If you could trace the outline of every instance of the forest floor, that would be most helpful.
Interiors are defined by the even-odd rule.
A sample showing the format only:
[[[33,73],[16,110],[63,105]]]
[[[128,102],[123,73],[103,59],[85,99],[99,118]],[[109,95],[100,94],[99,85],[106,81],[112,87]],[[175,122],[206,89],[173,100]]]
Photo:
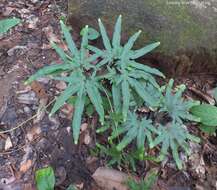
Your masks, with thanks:
[[[55,96],[59,94],[65,88],[65,84],[61,82],[52,81],[47,78],[43,78],[33,83],[29,86],[24,86],[24,81],[37,70],[45,65],[51,64],[54,60],[58,63],[62,63],[49,43],[50,39],[60,44],[64,47],[66,45],[61,42],[61,36],[59,22],[61,16],[66,15],[67,5],[65,0],[1,0],[0,7],[0,19],[15,16],[22,19],[22,23],[13,29],[8,33],[0,37],[0,152],[0,189],[7,190],[28,190],[35,189],[35,183],[34,178],[36,170],[50,165],[54,168],[57,179],[57,189],[64,189],[70,184],[75,184],[79,188],[96,190],[99,189],[94,181],[92,176],[96,169],[105,166],[105,161],[101,158],[91,155],[90,150],[94,147],[96,133],[90,128],[86,128],[91,124],[97,123],[92,119],[83,119],[81,136],[79,146],[74,146],[70,130],[73,107],[67,103],[53,118],[47,117]],[[213,190],[217,189],[217,140],[216,136],[209,136],[193,129],[200,137],[202,141],[199,145],[191,144],[191,148],[194,149],[193,153],[185,163],[185,170],[179,171],[170,162],[161,164],[152,164],[147,162],[144,167],[134,174],[140,177],[153,167],[157,168],[159,172],[159,176],[154,189],[171,190]],[[177,83],[182,83],[186,84],[187,88],[186,96],[195,96],[202,100],[210,102],[214,101],[210,92],[212,91],[213,85],[217,82],[217,78],[209,75],[194,77],[191,76],[187,77],[175,78]],[[73,38],[78,39],[80,36],[75,34]]]

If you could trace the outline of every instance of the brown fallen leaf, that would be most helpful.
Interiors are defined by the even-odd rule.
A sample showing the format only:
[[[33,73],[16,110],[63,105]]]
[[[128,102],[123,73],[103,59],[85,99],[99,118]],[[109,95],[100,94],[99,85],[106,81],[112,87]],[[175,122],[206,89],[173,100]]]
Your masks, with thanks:
[[[96,182],[102,189],[107,190],[114,190],[112,189],[121,190],[128,190],[127,186],[124,183],[128,180],[129,176],[126,174],[122,172],[116,170],[103,167],[99,167],[92,176]]]
[[[20,172],[23,172],[24,173],[30,169],[32,165],[32,160],[28,159],[26,162],[21,164],[20,168]]]
[[[44,87],[42,84],[36,81],[33,81],[31,84],[31,86],[32,90],[36,93],[37,97],[41,99],[47,99],[48,97],[48,96]]]
[[[89,145],[91,143],[92,139],[90,136],[90,135],[89,131],[86,131],[84,137],[84,143],[85,145]]]
[[[30,142],[33,141],[35,139],[36,139],[37,136],[41,133],[41,129],[39,125],[35,125],[33,126],[27,130],[27,132],[26,136],[29,142],[30,140]]]

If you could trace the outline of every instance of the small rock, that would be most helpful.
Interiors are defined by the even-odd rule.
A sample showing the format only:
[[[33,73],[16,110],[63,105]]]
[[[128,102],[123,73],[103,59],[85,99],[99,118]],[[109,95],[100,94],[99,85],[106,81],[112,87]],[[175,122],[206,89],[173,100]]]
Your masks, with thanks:
[[[84,144],[89,145],[91,142],[91,138],[89,132],[86,132],[84,138]]]
[[[88,126],[88,124],[87,123],[83,123],[81,126],[81,130],[82,132],[86,130]]]
[[[5,150],[7,150],[11,148],[12,146],[13,148],[13,145],[11,141],[10,137],[8,137],[5,142]]]
[[[31,2],[35,4],[39,2],[39,0],[30,0]]]
[[[24,107],[24,112],[28,114],[32,113],[31,112],[31,109],[27,106]]]
[[[201,157],[199,153],[193,153],[195,154],[191,154],[191,157],[190,155],[189,159],[191,166],[190,170],[191,170],[193,175],[199,177],[197,178],[205,179],[206,175],[206,170],[204,161],[202,155]]]
[[[65,104],[61,109],[61,114],[62,118],[66,118],[63,116],[65,115],[67,119],[70,119],[70,121],[73,115],[74,107],[73,106],[69,104]]]
[[[27,47],[25,46],[16,46],[12,48],[7,51],[7,53],[9,56],[13,56],[16,50],[21,50],[19,49],[23,50],[23,54],[27,49]]]
[[[58,118],[56,117],[49,117],[49,119],[52,123],[51,127],[50,125],[51,129],[55,130],[58,129],[59,125],[60,127],[60,122]]]
[[[59,90],[65,90],[67,86],[67,85],[64,81],[60,81],[56,84],[56,88]]]
[[[35,94],[35,93],[31,91],[32,92],[30,92],[26,94],[22,94],[19,96],[18,97],[18,102],[24,104],[32,105],[33,104],[37,104],[38,103],[38,99]]]
[[[47,77],[44,77],[37,79],[37,81],[44,84],[48,84],[50,80],[51,79]]]
[[[35,29],[37,27],[37,23],[39,20],[39,18],[34,15],[30,15],[27,19],[28,24],[28,28],[31,29]]]
[[[36,126],[31,127],[29,131],[28,130],[26,137],[27,135],[27,138],[30,142],[34,140],[36,136],[37,136],[42,132],[40,127],[38,125],[34,125]]]
[[[100,187],[105,190],[111,190],[115,189],[120,190],[126,190],[128,189],[126,185],[124,185],[124,181],[125,183],[129,177],[128,175],[124,173],[117,170],[101,167],[99,168],[98,168],[92,176],[93,178]]]

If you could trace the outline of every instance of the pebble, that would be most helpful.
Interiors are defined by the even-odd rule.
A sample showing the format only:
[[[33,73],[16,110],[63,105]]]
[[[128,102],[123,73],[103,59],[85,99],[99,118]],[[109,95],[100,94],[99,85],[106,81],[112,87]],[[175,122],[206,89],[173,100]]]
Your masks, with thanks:
[[[13,147],[13,145],[11,141],[10,137],[8,137],[5,142],[5,148],[4,148],[6,151],[12,147]]]
[[[39,82],[40,82],[44,84],[48,84],[50,80],[50,78],[48,77],[43,77],[36,80]]]
[[[24,107],[24,112],[28,114],[31,113],[31,109],[27,106]]]
[[[22,94],[19,96],[18,97],[18,102],[22,104],[29,104],[27,105],[37,104],[38,103],[38,99],[35,94],[35,93],[31,91],[32,92],[30,92],[26,94]]]
[[[16,113],[16,111],[14,107],[8,107],[2,117],[1,120],[2,123],[10,125],[14,125],[15,124],[18,117]]]
[[[52,123],[53,124],[49,127],[54,130],[55,130],[59,128],[60,124],[60,122],[58,118],[56,117],[49,117],[49,119]]]
[[[39,18],[34,15],[29,15],[31,16],[27,17],[28,27],[30,29],[35,29],[37,26],[37,24],[39,20]]]
[[[66,104],[61,108],[60,117],[70,119],[72,118],[74,109],[72,105],[68,104]]]
[[[60,81],[56,84],[56,88],[59,90],[65,90],[67,86],[67,85],[64,81]]]

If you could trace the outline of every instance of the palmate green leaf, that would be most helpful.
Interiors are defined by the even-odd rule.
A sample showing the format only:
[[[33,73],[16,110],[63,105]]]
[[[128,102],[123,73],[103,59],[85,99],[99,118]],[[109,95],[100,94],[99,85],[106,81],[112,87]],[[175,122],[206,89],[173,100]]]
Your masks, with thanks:
[[[69,76],[63,77],[62,76],[58,77],[59,76],[52,77],[52,79],[60,81],[64,81],[71,84],[74,83],[79,83],[82,79],[82,75],[81,77],[80,72],[74,72],[76,71],[72,72]]]
[[[104,126],[97,129],[96,132],[96,133],[100,133],[98,134],[103,133],[109,129],[110,129],[110,125],[108,124],[104,125]]]
[[[212,105],[206,104],[201,104],[203,105],[198,105],[191,108],[190,111],[193,115],[200,118],[200,122],[204,125],[209,126],[213,126],[213,127],[217,126],[217,107]]]
[[[148,53],[150,52],[160,45],[160,42],[155,42],[157,43],[153,43],[146,46],[140,49],[135,51],[133,55],[132,54],[130,58],[132,59],[136,59],[143,56]]]
[[[144,150],[144,145],[146,137],[146,134],[144,132],[144,128],[143,127],[139,127],[137,137],[137,148],[140,150]]]
[[[86,88],[88,95],[96,110],[100,117],[100,120],[103,125],[104,121],[104,111],[102,99],[98,90],[94,81],[87,80],[86,84]]]
[[[140,84],[137,80],[130,78],[128,80],[132,88],[134,88],[140,97],[146,102],[150,105],[155,105],[155,99],[151,98],[153,97],[151,96],[147,93],[146,93],[145,89],[142,84]]]
[[[80,88],[77,98],[76,97],[75,108],[73,118],[72,127],[74,142],[76,145],[78,142],[80,131],[82,115],[84,108],[85,102],[84,89],[84,88],[81,84]]]
[[[99,56],[102,57],[105,53],[103,51],[96,47],[91,45],[89,45],[88,44],[87,49],[95,53]]]
[[[122,140],[121,141],[117,146],[117,150],[120,151],[124,149],[128,144],[130,144],[137,135],[137,128],[134,127],[130,129],[129,130]]]
[[[98,19],[98,22],[101,34],[103,41],[103,43],[107,51],[111,53],[112,51],[110,40],[107,33],[105,28],[101,20],[102,19]]]
[[[113,84],[112,87],[112,95],[114,107],[115,112],[118,113],[121,111],[121,86],[119,85]]]
[[[151,105],[149,104],[146,106],[151,106],[153,108],[159,108],[161,105],[162,101],[164,98],[164,96],[163,96],[161,88],[158,88],[151,84],[148,84],[145,86],[145,90],[148,95],[149,93],[149,96],[151,96],[155,103],[153,104],[155,105]]]
[[[81,56],[80,54],[81,59],[80,57],[81,60],[81,63],[85,63],[86,54],[87,54],[88,39],[88,25],[86,25],[84,29],[84,32],[82,38],[81,47],[80,52]]]
[[[128,76],[132,77],[130,78],[139,79],[144,79],[146,84],[152,85],[154,87],[158,89],[160,88],[158,83],[157,83],[155,79],[152,75],[141,70],[135,69],[132,70],[134,71],[130,71]]]
[[[123,101],[123,106],[122,110],[123,116],[123,120],[126,121],[129,108],[130,104],[130,99],[131,95],[130,94],[130,90],[128,82],[126,78],[124,79],[123,80],[121,84],[122,91]]]
[[[72,54],[73,55],[78,58],[79,54],[78,50],[73,40],[68,28],[63,22],[61,19],[60,23],[61,27],[63,33],[68,47]]]
[[[19,18],[10,18],[6,19],[0,20],[0,35],[7,32],[9,30],[13,27],[19,24],[21,21]]]
[[[76,83],[78,84],[74,84],[74,83],[70,85],[68,85],[68,86],[57,99],[50,113],[50,117],[51,116],[64,105],[65,102],[72,96],[80,89],[80,84]]]
[[[119,128],[114,128],[112,132],[110,138],[109,136],[108,140],[111,141],[116,138],[120,135],[127,131],[129,128],[127,127],[117,127]]]
[[[165,76],[158,70],[154,68],[152,68],[146,65],[138,63],[135,61],[131,61],[130,63],[130,67],[131,66],[137,69],[144,71],[144,72],[152,74],[165,78]]]
[[[172,150],[172,154],[178,168],[179,169],[181,170],[182,168],[182,162],[180,158],[179,157],[178,149],[177,144],[175,144],[171,139],[170,142],[170,146]]]
[[[46,168],[40,169],[36,171],[35,178],[36,182],[37,190],[54,190],[55,182],[55,177],[54,172],[52,167],[48,167]]]
[[[201,119],[191,114],[190,111],[191,107],[198,105],[199,105],[199,102],[197,101],[185,100],[181,97],[183,90],[182,88],[178,89],[176,93],[174,93],[172,92],[173,80],[170,80],[168,85],[167,86],[165,96],[164,100],[163,98],[162,100],[160,112],[167,112],[172,119],[173,121],[181,123],[185,120],[187,120],[199,122],[200,120]]]
[[[129,57],[130,53],[129,53],[135,42],[138,38],[141,33],[141,30],[139,31],[132,36],[130,38],[126,44],[124,46],[123,51],[121,57],[121,58],[123,61],[124,63],[124,59],[125,60]]]
[[[97,67],[98,68],[99,68],[110,62],[110,60],[106,58],[102,60],[96,65]]]
[[[97,60],[97,58],[101,57],[100,56],[96,54],[92,55],[91,56],[87,58],[87,62],[90,63]],[[92,65],[90,66],[94,67],[96,66]]]
[[[152,134],[158,134],[158,133],[157,129],[153,126],[152,121],[145,118],[143,118],[141,122],[140,122],[138,126],[139,126],[137,138],[137,148],[140,150],[144,150],[144,144],[147,138],[147,141],[149,145],[150,148],[151,146],[152,148],[153,144]]]
[[[64,63],[68,63],[69,61],[67,55],[63,50],[63,49],[58,46],[58,45],[53,42],[51,42],[52,49],[53,47],[54,49],[60,57]]]
[[[136,113],[133,113],[129,112],[128,115],[127,121],[124,123],[122,127],[118,127],[117,129],[113,129],[112,136],[109,138],[113,139],[117,138],[120,134],[126,133],[121,141],[117,146],[117,150],[121,151],[123,149],[134,140],[136,140],[137,144],[137,149],[141,151],[140,154],[143,153],[145,148],[144,148],[146,140],[151,147],[153,143],[152,136],[152,134],[158,134],[158,132],[152,124],[152,121],[145,118],[144,118],[141,120],[138,119]],[[141,155],[140,155],[141,157],[143,156]]]
[[[115,51],[120,47],[121,39],[121,28],[122,20],[122,16],[120,15],[117,20],[115,25],[113,37],[112,42],[113,47],[115,50]]]
[[[50,75],[55,72],[58,71],[64,71],[71,70],[73,67],[73,65],[65,63],[66,64],[55,64],[44,67],[38,71],[28,79],[25,83],[25,84],[29,84],[35,80],[36,80],[41,77],[48,75]]]
[[[179,157],[178,150],[179,147],[183,148],[186,153],[186,154],[190,155],[189,154],[188,140],[193,141],[199,143],[200,141],[200,139],[190,134],[189,133],[186,127],[182,124],[175,122],[171,122],[173,123],[170,123],[166,126],[160,126],[157,131],[158,131],[157,135],[158,135],[153,142],[153,146],[150,148],[152,148],[158,145],[158,144],[162,144],[161,147],[161,153],[159,159],[162,160],[164,159],[166,154],[168,154],[169,147],[172,151],[172,154],[175,161],[179,169],[182,169],[182,163]]]

